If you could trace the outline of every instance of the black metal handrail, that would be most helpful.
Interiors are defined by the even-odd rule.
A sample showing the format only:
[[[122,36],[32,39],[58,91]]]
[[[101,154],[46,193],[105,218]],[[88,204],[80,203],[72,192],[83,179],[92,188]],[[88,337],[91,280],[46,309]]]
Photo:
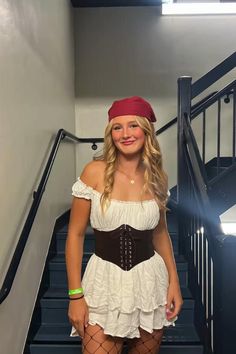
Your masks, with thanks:
[[[211,70],[199,79],[193,83],[191,91],[191,96],[192,100],[194,98],[205,90],[225,75],[233,69],[235,68],[236,64],[236,52],[233,53],[233,54],[228,57]]]
[[[191,120],[198,117],[202,114],[202,159],[205,164],[206,146],[206,117],[209,111],[212,119],[214,118],[214,114],[212,114],[210,109],[215,104],[217,114],[216,112],[215,116],[217,121],[216,124],[217,129],[216,142],[216,152],[217,174],[222,173],[221,164],[221,152],[222,148],[221,139],[221,126],[224,127],[224,120],[222,120],[222,102],[229,103],[230,101],[230,95],[232,95],[232,104],[229,108],[232,112],[232,150],[231,163],[234,164],[236,163],[236,79],[225,87],[216,93],[214,95],[204,102],[204,104],[191,111],[190,118],[191,116]],[[224,100],[221,99],[225,96]]]
[[[221,98],[225,96],[229,92],[231,92],[232,88],[234,88],[236,85],[236,79],[219,91],[216,92],[210,97],[204,101],[202,105],[195,108],[191,110],[191,120],[195,118],[205,110],[215,103]]]
[[[216,91],[213,92],[209,94],[205,97],[193,105],[192,104],[191,111],[195,111],[196,109],[200,109],[204,106],[205,102],[206,102],[218,92]],[[156,135],[158,135],[162,133],[172,126],[176,124],[177,122],[177,117],[174,118],[159,129],[156,131]],[[193,120],[195,118],[194,116]]]
[[[79,138],[64,129],[60,129],[57,134],[53,145],[47,162],[37,189],[33,195],[33,200],[29,212],[22,230],[16,247],[5,277],[0,291],[0,303],[2,303],[9,293],[11,289],[22,255],[30,233],[37,211],[42,197],[54,162],[60,145],[63,139],[67,137],[68,138],[75,142],[90,142],[93,144],[95,144],[103,141],[103,139],[97,138]]]

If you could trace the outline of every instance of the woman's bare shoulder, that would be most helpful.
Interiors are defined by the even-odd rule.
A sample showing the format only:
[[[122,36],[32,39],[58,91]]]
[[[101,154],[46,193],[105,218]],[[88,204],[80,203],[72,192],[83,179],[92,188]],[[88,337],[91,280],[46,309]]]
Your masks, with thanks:
[[[85,165],[85,166],[82,173],[80,178],[84,183],[93,188],[96,189],[97,185],[103,180],[104,172],[106,165],[105,161],[99,160],[95,160],[97,161],[92,161]]]

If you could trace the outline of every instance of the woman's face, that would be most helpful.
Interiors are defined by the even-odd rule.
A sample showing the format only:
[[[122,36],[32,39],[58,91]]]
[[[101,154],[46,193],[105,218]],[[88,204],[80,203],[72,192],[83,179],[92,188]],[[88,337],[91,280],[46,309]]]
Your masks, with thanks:
[[[141,153],[145,140],[145,134],[143,130],[136,121],[136,115],[127,115],[125,116],[119,116],[112,119],[112,128],[111,132],[113,141],[118,150],[122,153],[126,155],[131,155]]]

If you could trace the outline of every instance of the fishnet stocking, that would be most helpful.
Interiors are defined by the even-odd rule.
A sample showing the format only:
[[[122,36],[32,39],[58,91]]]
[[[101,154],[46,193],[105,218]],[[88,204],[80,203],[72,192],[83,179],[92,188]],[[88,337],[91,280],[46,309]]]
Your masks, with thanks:
[[[104,333],[103,329],[98,325],[88,325],[86,329],[85,328],[85,332],[82,344],[83,346],[83,354],[120,354],[122,349],[123,343],[123,338],[115,337],[110,336],[105,334]]]
[[[129,354],[158,354],[163,334],[163,329],[158,330],[154,330],[153,333],[149,333],[144,330],[140,328],[140,336],[142,337],[138,338],[130,339],[128,342]]]

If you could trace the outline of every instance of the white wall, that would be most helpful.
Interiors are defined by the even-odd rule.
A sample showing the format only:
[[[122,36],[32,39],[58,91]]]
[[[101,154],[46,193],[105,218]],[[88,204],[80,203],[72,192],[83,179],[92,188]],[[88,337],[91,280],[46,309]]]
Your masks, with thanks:
[[[135,95],[140,95],[150,100],[158,118],[157,129],[176,116],[177,90],[177,78],[182,75],[190,75],[196,80],[236,50],[235,44],[236,16],[203,16],[181,17],[161,17],[158,7],[119,7],[115,8],[85,8],[76,10],[76,132],[79,137],[103,137],[103,133],[107,120],[107,110],[114,99]],[[176,185],[176,126],[168,130],[159,137],[170,186]],[[79,145],[77,153],[77,174],[81,172],[82,165],[91,158],[92,152],[89,147]],[[215,141],[211,140],[215,120],[209,123],[208,147],[209,146],[208,158],[211,158],[215,151]],[[220,83],[225,83],[232,78],[232,73]],[[198,123],[195,123],[198,136],[199,130]]]
[[[74,52],[73,13],[68,0],[33,1],[29,0],[0,0],[0,119],[1,123],[0,138],[0,193],[1,197],[0,220],[1,227],[0,242],[0,280],[1,284],[17,242],[24,221],[32,201],[32,193],[37,186],[56,133],[60,127],[75,132],[74,92]],[[69,206],[71,198],[71,186],[75,176],[75,149],[73,143],[63,142],[61,147],[40,207],[11,292],[7,299],[0,306],[0,331],[1,353],[8,354],[18,354],[22,352],[27,331],[54,224],[57,217],[63,213]]]

